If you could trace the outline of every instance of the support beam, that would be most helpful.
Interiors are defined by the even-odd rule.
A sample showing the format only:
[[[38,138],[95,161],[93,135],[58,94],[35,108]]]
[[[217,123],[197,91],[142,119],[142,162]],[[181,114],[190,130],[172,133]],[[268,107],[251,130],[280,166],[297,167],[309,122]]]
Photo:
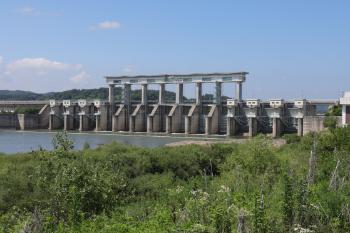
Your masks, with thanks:
[[[49,117],[49,129],[50,131],[54,129],[54,117],[56,117],[52,114],[50,114]]]
[[[253,137],[257,135],[257,119],[253,117],[249,117],[251,118],[248,118],[249,131],[248,135],[249,137]]]
[[[215,93],[215,104],[220,105],[221,105],[222,97],[222,84],[223,83],[219,82],[214,83],[216,84]]]
[[[126,105],[130,105],[131,103],[131,84],[124,84],[123,93],[123,103]]]
[[[101,116],[100,115],[96,115],[95,118],[95,131],[101,131]],[[112,130],[113,132],[113,129]]]
[[[131,132],[135,132],[135,116],[130,116],[129,125],[129,131]]]
[[[236,82],[236,94],[235,92],[236,96],[236,99],[240,101],[242,100],[242,82]]]
[[[142,84],[141,87],[141,104],[143,105],[147,105],[147,84]]]
[[[212,134],[212,118],[210,117],[206,117],[205,120],[205,135],[209,135]]]
[[[70,116],[66,114],[64,116],[64,131],[67,131],[71,129],[70,120]]]
[[[227,128],[226,135],[229,136],[235,136],[237,131],[237,125],[236,121],[234,117],[227,117]]]
[[[183,103],[183,85],[185,84],[181,83],[179,83],[177,84],[176,95],[176,104],[180,104]]]
[[[273,126],[272,132],[272,136],[273,138],[277,138],[281,136],[282,131],[282,127],[281,120],[280,118],[273,118],[273,123],[272,128]]]
[[[79,131],[81,131],[79,132],[84,131],[84,127],[85,121],[84,123],[85,118],[84,120],[84,115],[80,115],[79,118]]]
[[[114,84],[109,84],[109,102],[111,106],[114,106],[115,102],[114,90],[115,86]]]
[[[166,116],[166,131],[165,129],[166,134],[168,134],[172,133],[172,117],[170,116]]]
[[[198,105],[202,104],[202,82],[197,82],[196,85],[196,105]]]
[[[185,134],[187,135],[191,133],[191,117],[189,116],[185,116]]]
[[[153,116],[148,116],[147,119],[147,133],[152,133],[153,131]]]
[[[126,124],[128,124],[128,120],[131,113],[131,109],[132,105],[131,100],[131,84],[124,84],[123,93],[123,102],[125,106],[126,110],[125,116],[126,122]]]
[[[159,83],[159,98],[158,103],[160,104],[164,104],[165,102],[165,83],[161,83],[160,85]]]
[[[113,84],[109,84],[109,110],[107,127],[110,129],[112,128],[112,122],[113,116],[115,112],[115,100],[114,91],[115,85]]]

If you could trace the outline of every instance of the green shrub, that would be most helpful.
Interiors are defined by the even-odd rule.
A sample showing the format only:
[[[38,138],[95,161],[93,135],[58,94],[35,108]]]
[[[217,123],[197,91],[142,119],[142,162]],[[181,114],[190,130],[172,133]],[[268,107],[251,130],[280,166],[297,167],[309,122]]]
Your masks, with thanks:
[[[151,149],[128,146],[115,143],[81,151],[72,151],[73,143],[65,133],[56,135],[54,142],[54,151],[40,151],[17,155],[0,155],[0,232],[22,232],[25,225],[30,228],[35,223],[45,232],[133,232],[235,232],[238,228],[258,232],[286,232],[296,229],[306,232],[349,232],[350,226],[350,182],[349,175],[350,157],[350,127],[345,127],[303,137],[300,141],[291,134],[290,144],[278,148],[274,147],[271,140],[264,137],[258,137],[244,144],[217,144],[209,146],[183,146],[171,148],[157,148]],[[316,160],[315,183],[308,183],[309,158],[314,138],[316,138]],[[334,188],[330,188],[330,180],[335,183]]]
[[[296,134],[285,134],[284,136],[283,134],[283,139],[285,139],[287,144],[292,144],[297,143],[301,141],[301,137]]]
[[[323,123],[324,127],[331,129],[335,129],[337,125],[337,119],[335,117],[331,116],[326,116]]]

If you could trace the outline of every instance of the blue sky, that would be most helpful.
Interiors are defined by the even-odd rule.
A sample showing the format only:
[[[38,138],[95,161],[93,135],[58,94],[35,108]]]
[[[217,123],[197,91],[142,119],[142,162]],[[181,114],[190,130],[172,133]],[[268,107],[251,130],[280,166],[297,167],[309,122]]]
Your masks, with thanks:
[[[248,71],[250,74],[244,86],[244,98],[279,98],[338,98],[342,92],[350,89],[350,1],[343,0],[293,0],[288,1],[258,0],[172,0],[79,1],[31,1],[1,0],[0,8],[0,89],[18,89],[42,92],[75,88],[91,88],[105,86],[103,75],[128,75],[141,74]],[[234,96],[233,85],[225,85],[224,95]],[[192,96],[193,87],[186,87],[186,94]],[[210,94],[215,88],[209,85],[204,89]]]

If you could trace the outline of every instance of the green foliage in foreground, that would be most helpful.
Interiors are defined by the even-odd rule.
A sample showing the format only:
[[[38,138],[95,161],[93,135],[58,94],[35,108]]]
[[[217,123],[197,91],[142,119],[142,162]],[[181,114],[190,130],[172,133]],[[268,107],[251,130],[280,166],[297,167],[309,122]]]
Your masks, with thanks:
[[[93,150],[88,148],[78,152],[72,151],[73,146],[66,134],[58,134],[54,140],[55,151],[40,151],[24,154],[0,156],[0,232],[118,232],[127,233],[150,232],[190,232],[203,233],[254,232],[258,233],[273,232],[350,232],[350,128],[337,129],[314,136],[310,135],[298,140],[290,140],[288,144],[279,148],[273,147],[269,139],[260,137],[245,144],[217,144],[209,146],[185,146],[173,148],[162,148],[148,149],[116,144],[106,145]],[[309,159],[312,148],[313,159]]]

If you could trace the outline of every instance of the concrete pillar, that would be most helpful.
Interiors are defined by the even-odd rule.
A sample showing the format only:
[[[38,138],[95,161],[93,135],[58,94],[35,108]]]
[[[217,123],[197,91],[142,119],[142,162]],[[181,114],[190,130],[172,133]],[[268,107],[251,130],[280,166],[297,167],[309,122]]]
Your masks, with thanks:
[[[199,105],[202,103],[202,84],[201,82],[197,82],[196,85],[196,104]]]
[[[215,98],[215,102],[217,105],[221,105],[222,95],[222,83],[220,82],[216,82],[216,86],[215,91],[216,89],[215,96],[216,94]]]
[[[185,116],[185,134],[190,134],[191,132],[191,117],[187,116]]]
[[[109,105],[110,103],[108,118],[108,123],[107,121],[108,128],[111,128],[112,123],[112,119],[115,112],[115,100],[114,91],[115,85],[113,84],[109,84]]]
[[[70,130],[70,122],[69,115],[65,114],[64,117],[64,131]]]
[[[80,115],[79,118],[79,131],[83,131],[84,129],[84,115]]]
[[[135,116],[130,116],[129,125],[129,131],[131,132],[135,132]]]
[[[235,92],[236,96],[236,99],[240,101],[242,100],[242,82],[236,82],[236,94]]]
[[[257,119],[252,117],[251,117],[249,118],[248,119],[249,131],[248,135],[249,137],[253,137],[257,135]]]
[[[109,84],[109,102],[111,106],[114,106],[115,102],[114,91],[115,85],[113,84]]]
[[[152,116],[148,116],[147,119],[147,133],[152,133],[153,131],[153,117]]]
[[[112,118],[112,132],[116,132],[120,129],[118,129],[118,124],[119,116],[113,115]]]
[[[96,120],[95,129],[97,131],[104,131],[108,130],[109,119],[108,110],[108,105],[101,104],[99,107],[98,112],[99,113],[94,114],[95,116],[95,122]],[[112,118],[113,120],[113,116],[112,114]]]
[[[131,84],[124,84],[123,93],[123,104],[127,106],[125,106],[126,110],[125,116],[126,122],[127,125],[128,123],[129,116],[131,113],[131,109],[132,105],[131,100]]]
[[[139,115],[135,116],[134,121],[134,131],[147,131],[147,123],[148,105],[147,95],[148,89],[148,85],[146,84],[142,84],[141,87],[141,104],[144,105],[142,111],[141,109],[142,115]],[[142,126],[142,127],[139,126],[143,125]]]
[[[96,120],[95,125],[95,131],[101,131],[101,116],[100,115],[96,115],[95,118],[95,122]]]
[[[279,118],[273,118],[272,132],[272,136],[273,138],[277,138],[281,136],[282,128],[281,123],[281,119]]]
[[[303,136],[303,118],[298,118],[297,121],[298,126],[297,127],[297,132],[298,136]]]
[[[124,84],[123,93],[123,104],[126,105],[130,105],[131,103],[131,84]]]
[[[227,126],[226,135],[229,136],[235,136],[236,134],[237,129],[236,120],[235,121],[234,117],[227,117]]]
[[[172,117],[170,116],[166,116],[166,130],[165,130],[167,134],[173,133],[172,132]]]
[[[147,105],[147,84],[142,84],[141,87],[141,104],[146,105]]]
[[[212,134],[212,118],[210,117],[206,117],[205,120],[205,135],[209,135]]]
[[[54,128],[53,129],[54,125],[53,127],[54,123],[54,116],[55,115],[51,114],[49,116],[49,130],[53,130]]]
[[[179,83],[177,84],[176,95],[176,104],[181,104],[183,101],[183,83]]]
[[[165,102],[165,83],[161,83],[160,85],[159,83],[159,98],[158,103],[160,104],[164,104]]]
[[[347,105],[343,105],[342,108],[342,125],[345,126],[347,124],[346,119],[346,111]]]

